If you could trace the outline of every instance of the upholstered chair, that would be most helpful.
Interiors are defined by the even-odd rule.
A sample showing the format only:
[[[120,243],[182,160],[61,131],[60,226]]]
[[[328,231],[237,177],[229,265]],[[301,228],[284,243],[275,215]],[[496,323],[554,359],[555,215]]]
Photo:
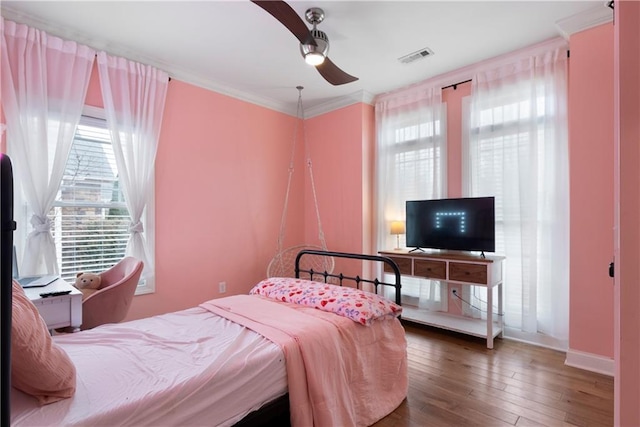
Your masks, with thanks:
[[[125,257],[111,268],[101,273],[101,284],[99,289],[85,299],[82,303],[82,323],[81,330],[90,329],[103,324],[120,322],[125,318],[128,312],[143,269],[143,262],[133,257]]]

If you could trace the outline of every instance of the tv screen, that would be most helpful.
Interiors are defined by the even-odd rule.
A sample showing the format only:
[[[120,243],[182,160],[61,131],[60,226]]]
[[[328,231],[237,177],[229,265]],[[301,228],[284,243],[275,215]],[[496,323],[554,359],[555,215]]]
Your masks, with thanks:
[[[410,201],[406,201],[406,241],[407,247],[470,251],[495,252],[495,197],[478,197],[476,198],[456,198]]]

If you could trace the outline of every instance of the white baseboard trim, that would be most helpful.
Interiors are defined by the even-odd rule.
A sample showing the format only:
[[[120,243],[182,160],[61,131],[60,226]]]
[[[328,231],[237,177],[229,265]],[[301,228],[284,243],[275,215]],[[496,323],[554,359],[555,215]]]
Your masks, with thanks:
[[[613,377],[615,372],[615,361],[611,358],[606,357],[599,355],[569,349],[566,353],[565,365],[578,368]]]

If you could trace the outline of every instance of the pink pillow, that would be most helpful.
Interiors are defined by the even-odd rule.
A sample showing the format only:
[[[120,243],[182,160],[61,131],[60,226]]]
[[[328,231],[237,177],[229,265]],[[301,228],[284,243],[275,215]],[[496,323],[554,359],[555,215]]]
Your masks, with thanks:
[[[403,308],[388,299],[373,293],[348,287],[344,287],[302,279],[288,278],[272,278],[260,281],[249,293],[256,294],[275,300],[303,305],[343,316],[368,327],[373,320],[397,317],[401,314]]]
[[[12,319],[11,342],[12,386],[38,399],[41,405],[52,403],[70,397],[74,394],[76,386],[76,373],[74,365],[64,350],[54,343],[44,322],[35,306],[25,294],[20,284],[13,280]]]

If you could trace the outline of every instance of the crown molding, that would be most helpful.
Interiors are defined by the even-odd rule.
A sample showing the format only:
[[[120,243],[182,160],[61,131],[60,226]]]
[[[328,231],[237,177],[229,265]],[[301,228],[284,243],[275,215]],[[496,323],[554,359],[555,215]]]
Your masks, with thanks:
[[[211,91],[283,113],[295,116],[297,112],[296,108],[284,103],[265,98],[243,91],[233,89],[223,83],[201,77],[179,66],[151,57],[146,56],[125,47],[97,41],[80,33],[55,25],[31,15],[25,14],[3,5],[0,9],[0,14],[6,19],[38,29],[56,37],[82,44],[98,51],[104,51],[111,55],[122,57],[137,62],[155,67],[168,73],[170,77]]]
[[[335,98],[323,103],[305,109],[305,118],[309,118],[317,116],[342,108],[358,103],[362,103],[372,105],[375,97],[375,95],[362,90],[356,92]]]
[[[253,94],[243,91],[234,89],[222,83],[214,81],[210,79],[205,79],[187,71],[174,66],[170,66],[165,69],[171,77],[184,82],[224,95],[246,102],[279,112],[293,116],[297,116],[297,110],[296,105],[292,107],[288,104],[257,96]]]
[[[613,10],[607,6],[607,2],[603,1],[601,5],[586,10],[580,13],[562,19],[556,22],[556,27],[560,34],[568,41],[570,36],[578,32],[586,30],[590,28],[610,22],[613,20]]]

